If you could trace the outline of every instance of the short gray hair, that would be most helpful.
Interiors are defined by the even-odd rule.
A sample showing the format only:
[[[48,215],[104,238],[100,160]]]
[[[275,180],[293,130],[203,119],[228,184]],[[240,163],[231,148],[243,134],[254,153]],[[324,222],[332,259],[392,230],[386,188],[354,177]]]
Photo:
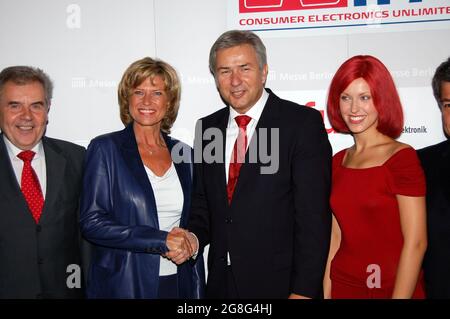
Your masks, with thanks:
[[[211,48],[209,56],[209,65],[210,71],[215,77],[216,69],[216,59],[217,53],[220,49],[224,49],[233,47],[245,44],[249,44],[255,49],[257,56],[259,69],[262,70],[267,63],[266,49],[263,43],[259,37],[254,33],[250,31],[235,30],[231,30],[222,34],[215,42]]]
[[[45,101],[48,107],[50,106],[53,93],[53,85],[52,81],[48,75],[41,69],[29,66],[13,66],[3,69],[0,73],[0,96],[1,96],[3,88],[7,82],[11,81],[15,84],[19,85],[23,85],[28,84],[34,82],[38,82],[43,85],[45,96]]]

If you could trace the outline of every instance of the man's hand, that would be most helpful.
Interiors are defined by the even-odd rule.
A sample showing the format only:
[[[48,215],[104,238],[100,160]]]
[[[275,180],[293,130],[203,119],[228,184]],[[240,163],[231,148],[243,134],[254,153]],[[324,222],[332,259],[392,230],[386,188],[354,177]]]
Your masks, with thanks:
[[[185,230],[186,234],[192,248],[192,255],[196,255],[197,252],[198,254],[199,247],[199,243],[197,238],[193,233],[188,231],[189,230]]]
[[[189,235],[192,236],[191,234],[182,228],[174,227],[169,233],[167,237],[166,245],[170,250],[164,256],[171,260],[178,265],[182,264],[192,256],[196,250],[194,250],[191,244],[192,239],[189,238]]]

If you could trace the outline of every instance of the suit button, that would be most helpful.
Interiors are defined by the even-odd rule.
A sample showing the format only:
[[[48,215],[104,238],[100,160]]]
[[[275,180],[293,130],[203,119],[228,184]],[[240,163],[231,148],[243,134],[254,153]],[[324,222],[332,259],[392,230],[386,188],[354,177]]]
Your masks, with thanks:
[[[227,224],[231,224],[233,221],[231,217],[229,217],[225,219],[225,221]]]
[[[225,262],[226,260],[226,258],[225,257],[221,257],[220,260],[220,261]]]
[[[36,232],[41,232],[42,228],[41,225],[37,225],[36,228]]]
[[[39,293],[36,295],[36,299],[44,299],[44,294],[43,293]]]
[[[38,258],[37,264],[38,263],[40,265],[42,265],[44,262],[43,258]]]

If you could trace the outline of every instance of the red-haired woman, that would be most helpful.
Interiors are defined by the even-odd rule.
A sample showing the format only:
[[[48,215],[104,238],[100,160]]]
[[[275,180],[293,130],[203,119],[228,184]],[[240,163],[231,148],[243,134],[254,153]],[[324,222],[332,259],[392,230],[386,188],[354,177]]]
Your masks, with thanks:
[[[355,145],[336,154],[333,159],[332,190],[330,201],[333,212],[332,236],[324,283],[325,298],[424,298],[424,292],[421,268],[422,261],[427,245],[425,196],[425,181],[423,172],[415,150],[409,146],[394,140],[400,135],[403,125],[403,116],[401,104],[394,82],[387,68],[377,58],[361,55],[350,58],[339,68],[332,81],[328,97],[327,110],[330,122],[337,131],[352,134]]]

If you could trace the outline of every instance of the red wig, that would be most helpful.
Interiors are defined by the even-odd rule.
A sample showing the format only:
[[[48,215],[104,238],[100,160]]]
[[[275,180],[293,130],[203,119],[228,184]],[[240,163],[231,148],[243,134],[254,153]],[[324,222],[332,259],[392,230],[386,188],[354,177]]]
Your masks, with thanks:
[[[383,63],[375,57],[367,55],[359,55],[351,58],[344,62],[337,71],[332,80],[329,91],[327,103],[327,111],[329,120],[334,129],[339,132],[346,133],[350,132],[341,115],[340,110],[340,97],[343,91],[355,80],[362,77],[369,85],[374,104],[378,114],[378,123],[377,130],[381,133],[396,139],[401,133],[403,128],[403,113],[401,103],[394,82],[390,73]]]

